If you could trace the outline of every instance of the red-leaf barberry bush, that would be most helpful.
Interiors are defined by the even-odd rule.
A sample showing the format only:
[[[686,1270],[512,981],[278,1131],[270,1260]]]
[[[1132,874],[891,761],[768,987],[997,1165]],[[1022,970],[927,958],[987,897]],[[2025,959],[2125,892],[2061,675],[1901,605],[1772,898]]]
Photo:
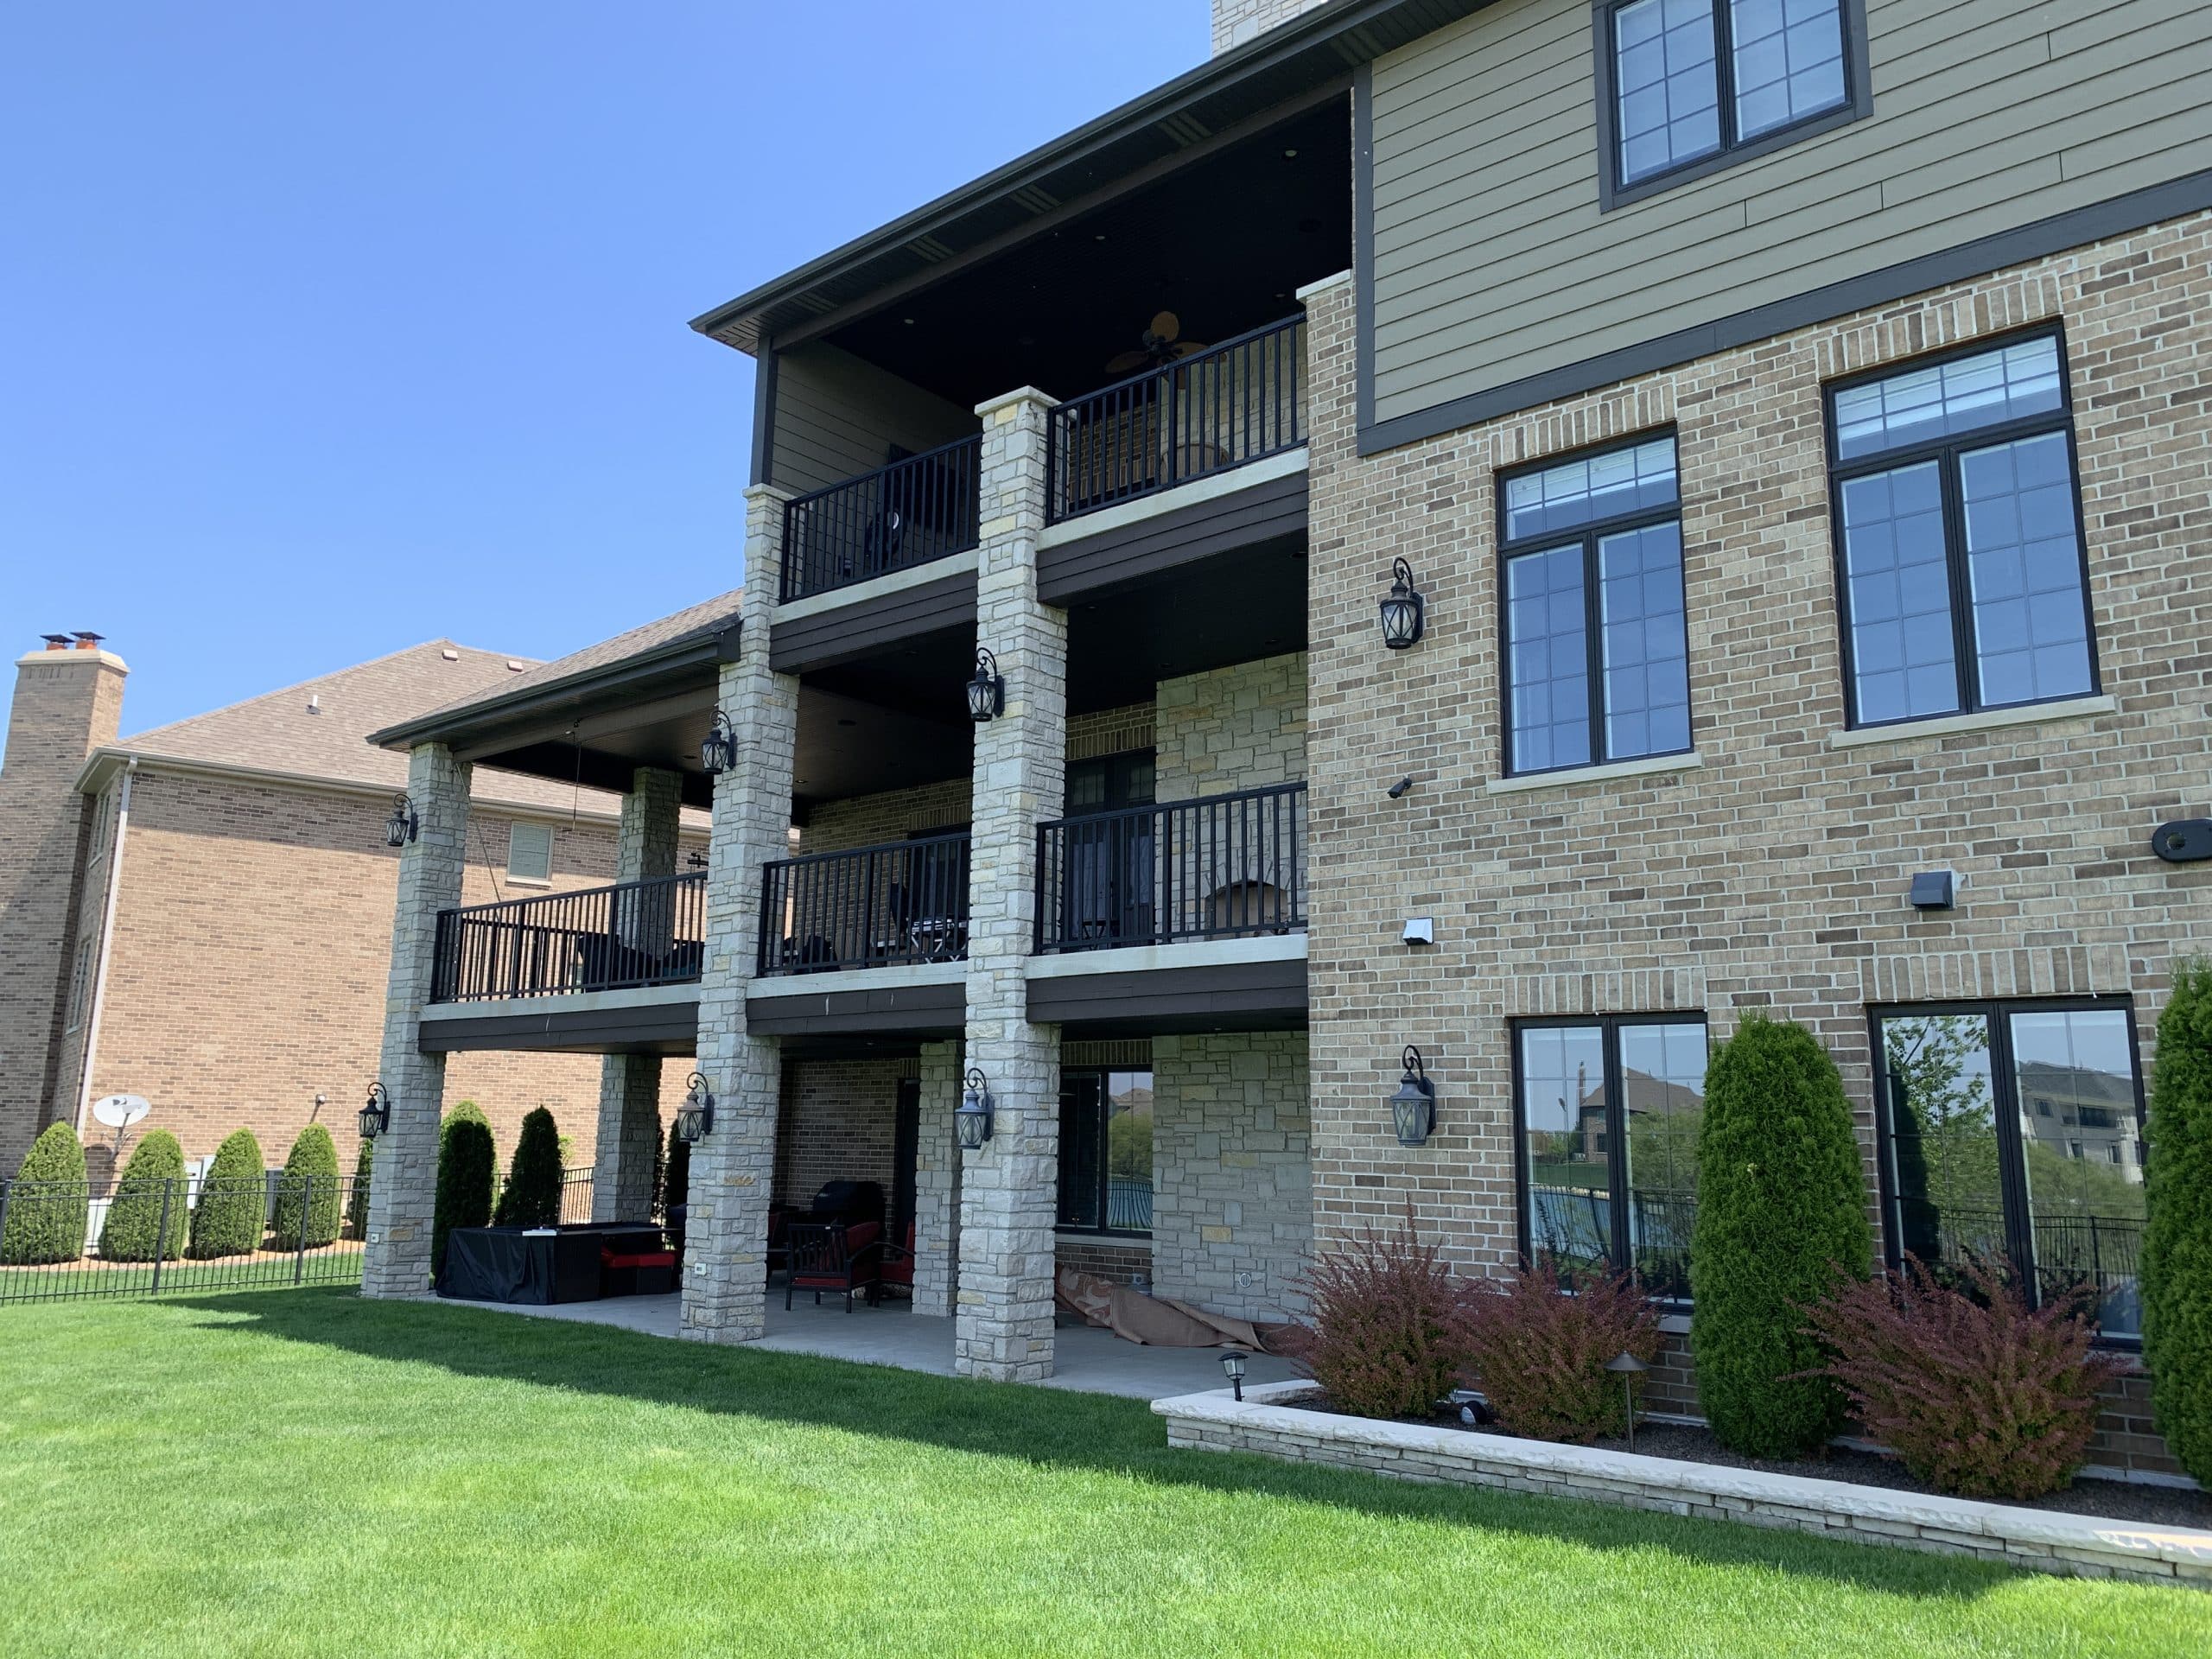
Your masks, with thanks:
[[[2120,1368],[2115,1357],[2092,1351],[2094,1300],[2086,1294],[2057,1296],[2035,1308],[2008,1274],[1979,1259],[1937,1275],[1908,1255],[1904,1274],[1847,1283],[1808,1310],[1807,1329],[1831,1357],[1815,1374],[1831,1377],[1841,1387],[1863,1431],[1895,1452],[1912,1474],[1936,1490],[1971,1497],[2028,1499],[2063,1488],[2085,1460],[2098,1415],[2098,1391]]]
[[[1312,1305],[1312,1323],[1289,1333],[1286,1346],[1339,1409],[1358,1415],[1382,1419],[1428,1416],[1459,1382],[1468,1358],[1463,1306],[1468,1291],[1441,1261],[1438,1248],[1417,1238],[1409,1206],[1402,1224],[1385,1232],[1370,1224],[1345,1247],[1319,1252],[1301,1281]]]
[[[1661,1335],[1650,1306],[1638,1289],[1626,1280],[1598,1272],[1564,1279],[1548,1260],[1531,1271],[1481,1282],[1463,1300],[1460,1312],[1473,1374],[1501,1427],[1524,1437],[1586,1444],[1625,1429],[1626,1399],[1620,1376],[1605,1366],[1625,1351],[1649,1365],[1657,1357]]]

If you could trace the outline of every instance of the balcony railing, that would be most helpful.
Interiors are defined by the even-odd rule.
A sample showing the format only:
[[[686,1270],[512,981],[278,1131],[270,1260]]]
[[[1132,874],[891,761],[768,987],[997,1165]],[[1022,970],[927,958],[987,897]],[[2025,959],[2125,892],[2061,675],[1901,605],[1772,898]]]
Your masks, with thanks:
[[[1042,953],[1291,933],[1306,927],[1306,785],[1302,781],[1193,801],[1156,804],[1067,819],[1039,826],[1037,949]]]
[[[1305,321],[1298,317],[1271,324],[1174,363],[1061,404],[1051,411],[1048,423],[1048,522],[1060,521],[1287,450],[1306,441]]]
[[[765,976],[964,959],[968,947],[969,836],[959,832],[772,862],[765,866],[759,972]]]
[[[582,993],[697,982],[703,954],[706,874],[704,871],[439,912],[432,1001],[439,1002],[490,1001]]]
[[[786,505],[780,599],[785,602],[945,557],[978,544],[977,507],[981,437],[977,434],[791,500]]]

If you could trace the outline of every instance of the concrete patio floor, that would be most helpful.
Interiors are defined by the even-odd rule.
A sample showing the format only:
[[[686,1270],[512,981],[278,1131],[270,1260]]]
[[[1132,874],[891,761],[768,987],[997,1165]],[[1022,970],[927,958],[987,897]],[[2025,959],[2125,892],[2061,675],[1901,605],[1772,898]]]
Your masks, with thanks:
[[[954,1375],[952,1319],[917,1316],[901,1302],[871,1307],[857,1302],[849,1315],[841,1300],[816,1306],[804,1299],[787,1313],[779,1294],[770,1293],[766,1336],[750,1346],[762,1350],[809,1354],[944,1376]],[[1104,1329],[1062,1324],[1055,1333],[1055,1374],[1040,1386],[1152,1400],[1222,1387],[1221,1350],[1156,1348],[1124,1341]],[[455,1305],[531,1316],[607,1325],[670,1339],[677,1338],[680,1297],[672,1294],[540,1306],[455,1300]],[[1249,1382],[1288,1382],[1298,1375],[1287,1361],[1256,1353],[1248,1363]]]

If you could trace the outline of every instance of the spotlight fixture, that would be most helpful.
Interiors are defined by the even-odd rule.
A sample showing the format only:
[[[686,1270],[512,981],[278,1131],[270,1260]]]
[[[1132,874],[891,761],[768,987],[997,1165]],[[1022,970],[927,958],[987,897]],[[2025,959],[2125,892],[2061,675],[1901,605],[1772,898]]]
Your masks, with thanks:
[[[1624,1350],[1606,1363],[1606,1371],[1621,1376],[1624,1388],[1628,1450],[1633,1453],[1635,1420],[1633,1390],[1636,1377],[1649,1370],[1649,1364]]]
[[[1402,1146],[1416,1147],[1423,1144],[1434,1129],[1436,1095],[1433,1084],[1427,1077],[1422,1057],[1416,1046],[1407,1045],[1401,1056],[1403,1072],[1399,1087],[1387,1098],[1398,1140]]]

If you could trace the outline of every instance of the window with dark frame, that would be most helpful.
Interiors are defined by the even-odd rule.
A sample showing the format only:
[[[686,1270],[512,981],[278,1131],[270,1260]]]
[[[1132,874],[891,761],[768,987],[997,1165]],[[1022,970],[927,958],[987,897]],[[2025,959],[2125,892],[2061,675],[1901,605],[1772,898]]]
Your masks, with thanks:
[[[1702,1014],[1669,1014],[1520,1021],[1514,1026],[1516,1135],[1521,1190],[1522,1249],[1528,1261],[1548,1260],[1564,1272],[1630,1270],[1652,1296],[1686,1302],[1689,1297],[1689,1254],[1697,1192],[1696,1147],[1702,1116],[1708,1043]]]
[[[1552,461],[1501,477],[1498,504],[1506,772],[1522,775],[1689,751],[1691,744],[1686,616],[1675,443],[1670,433]]]
[[[2047,330],[1997,345],[1984,344],[1833,385],[1827,392],[1829,464],[1850,724],[1874,726],[2094,695],[2098,686],[2064,355],[2058,334]]]
[[[1066,1069],[1061,1081],[1058,1225],[1068,1230],[1149,1236],[1153,1224],[1153,1077],[1147,1070]]]
[[[1909,1253],[1941,1274],[1974,1254],[2007,1263],[2036,1297],[2063,1295],[2079,1284],[2090,1286],[2105,1340],[2132,1344],[2141,1334],[2137,1263],[2146,1215],[2143,1177],[2142,1099],[2132,1008],[2125,998],[1899,1007],[1874,1011],[1885,1244],[1893,1268]]]
[[[1599,13],[1609,73],[1611,156],[1605,159],[1616,190],[1643,186],[1729,153],[1760,147],[1807,124],[1852,109],[1862,67],[1854,65],[1853,0],[1609,0]]]

